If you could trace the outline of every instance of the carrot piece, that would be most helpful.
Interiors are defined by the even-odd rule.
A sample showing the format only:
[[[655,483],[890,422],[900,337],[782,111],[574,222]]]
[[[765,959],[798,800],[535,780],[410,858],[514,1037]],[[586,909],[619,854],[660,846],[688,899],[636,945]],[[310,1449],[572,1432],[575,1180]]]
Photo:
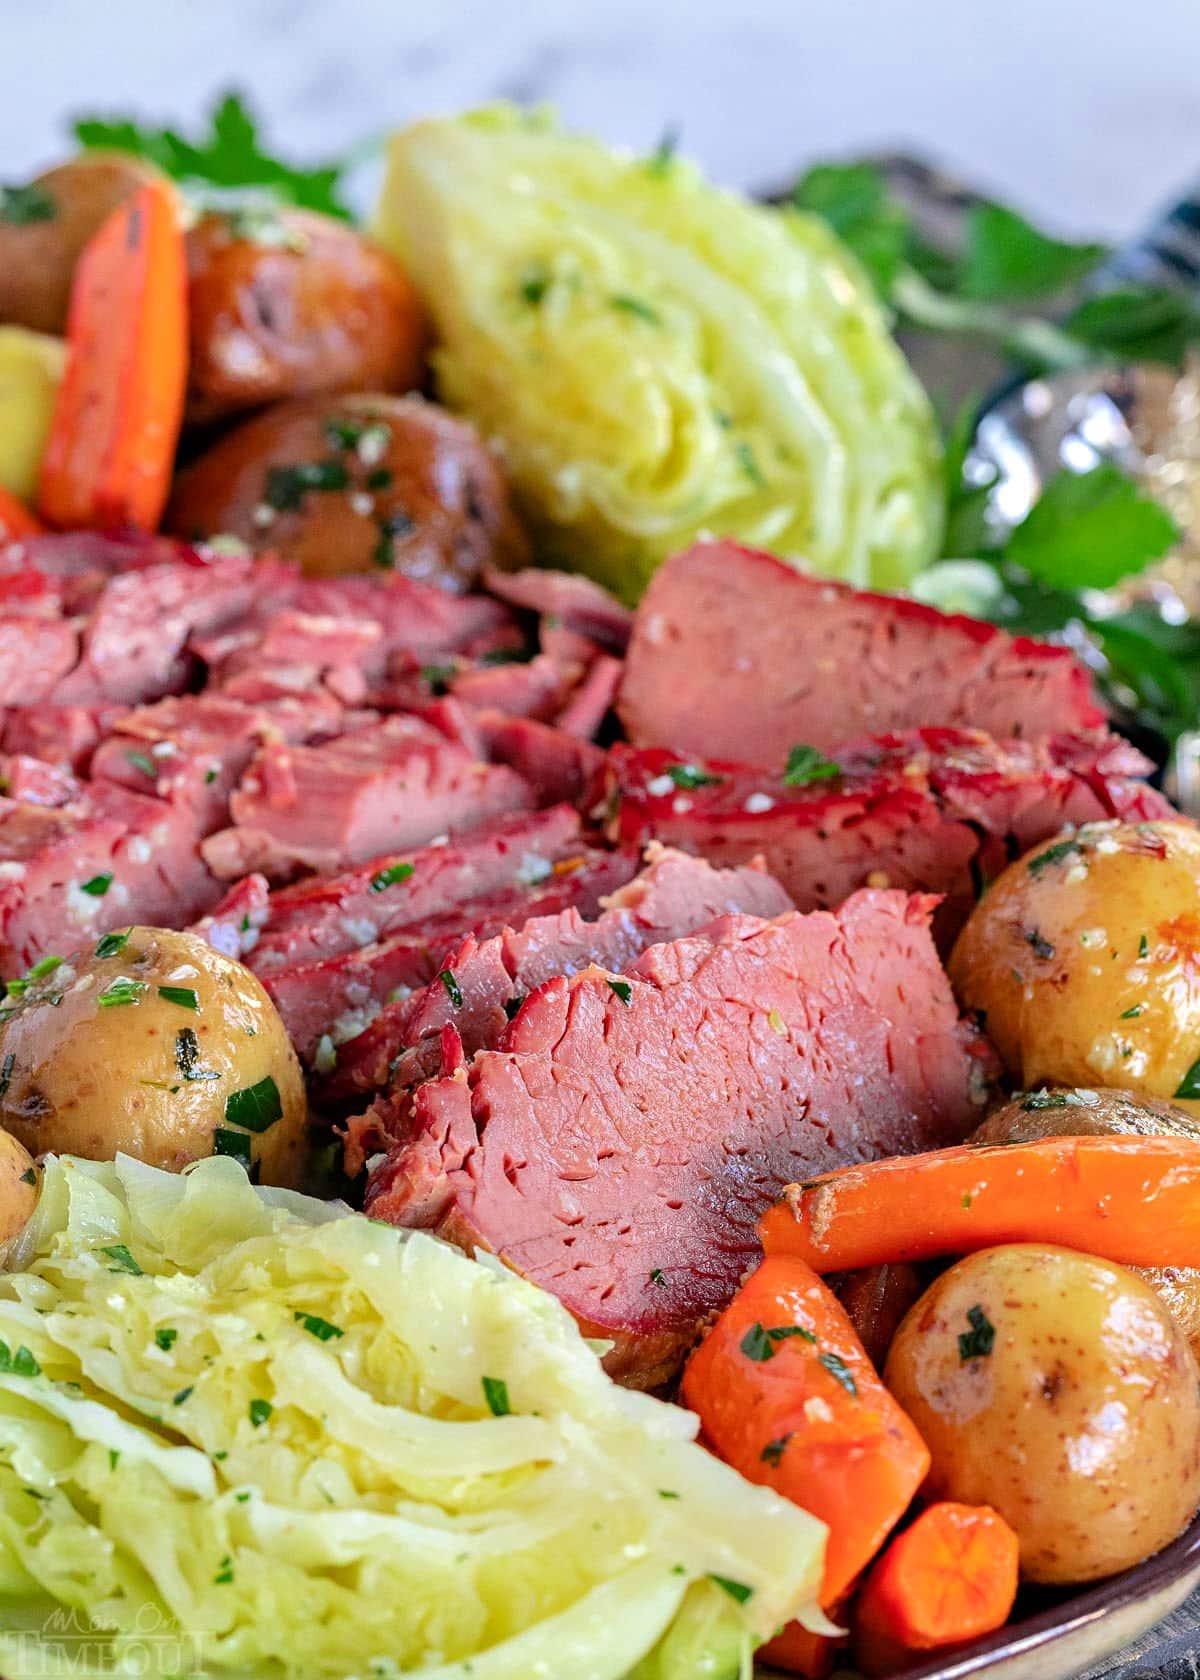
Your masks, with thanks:
[[[966,1146],[846,1168],[809,1183],[789,1186],[781,1201],[763,1215],[759,1229],[766,1252],[796,1255],[821,1273],[948,1254],[959,1255],[1006,1242],[1051,1242],[1129,1266],[1200,1267],[1200,1142],[1163,1136],[1048,1137],[1020,1145]]]
[[[40,474],[38,507],[50,524],[63,528],[156,527],[166,502],[183,413],[187,368],[186,267],[177,193],[166,180],[148,182],[104,221],[82,252],[73,281],[67,326],[68,354],[65,377],[59,391]]]
[[[885,1674],[903,1666],[912,1653],[961,1644],[1001,1628],[1011,1612],[1018,1585],[1018,1538],[1002,1517],[993,1509],[946,1502],[929,1506],[904,1533],[893,1540],[868,1575],[855,1609],[855,1658],[867,1674]]]
[[[930,1455],[914,1426],[882,1384],[838,1301],[806,1264],[787,1255],[767,1259],[744,1285],[687,1364],[682,1387],[684,1402],[699,1415],[708,1444],[750,1481],[769,1486],[824,1521],[829,1527],[821,1603],[833,1605],[872,1557],[906,1509],[929,1469]]]
[[[14,541],[41,533],[44,527],[33,512],[11,492],[0,485],[0,542]]]

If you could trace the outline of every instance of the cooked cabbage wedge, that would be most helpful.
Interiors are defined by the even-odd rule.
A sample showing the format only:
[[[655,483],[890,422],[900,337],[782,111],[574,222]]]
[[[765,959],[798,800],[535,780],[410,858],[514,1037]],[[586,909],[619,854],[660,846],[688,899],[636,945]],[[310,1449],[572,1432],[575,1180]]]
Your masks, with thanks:
[[[545,560],[590,572],[628,599],[636,599],[658,562],[702,532],[733,536],[859,584],[901,586],[935,554],[941,515],[937,436],[927,400],[892,339],[866,278],[823,221],[793,211],[757,206],[712,186],[681,158],[637,159],[563,132],[548,118],[499,105],[456,119],[424,121],[394,136],[374,232],[408,267],[432,316],[439,342],[434,359],[439,396],[471,417],[502,454]]]
[[[696,1444],[691,1414],[615,1386],[558,1302],[491,1262],[474,1262],[425,1234],[407,1234],[286,1191],[253,1188],[238,1163],[216,1157],[177,1177],[120,1156],[114,1164],[51,1159],[38,1208],[0,1280],[0,1622],[0,1672],[277,1676],[472,1676],[474,1680],[614,1680],[736,1676],[755,1644],[796,1613],[824,1626],[814,1601],[823,1558],[823,1525],[718,1463]]]

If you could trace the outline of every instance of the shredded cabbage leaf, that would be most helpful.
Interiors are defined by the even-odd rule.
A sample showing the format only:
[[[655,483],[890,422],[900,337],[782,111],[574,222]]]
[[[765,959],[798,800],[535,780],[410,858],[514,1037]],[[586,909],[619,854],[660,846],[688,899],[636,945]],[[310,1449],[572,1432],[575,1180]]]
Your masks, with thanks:
[[[702,533],[731,536],[864,586],[900,587],[936,554],[942,514],[937,433],[927,399],[890,335],[868,279],[822,219],[793,210],[755,205],[713,186],[679,157],[634,158],[564,132],[549,117],[499,105],[458,118],[424,121],[395,135],[374,232],[407,266],[435,323],[437,394],[472,419],[500,452],[545,560],[589,572],[629,600],[636,599],[658,563]]]
[[[0,1673],[337,1677],[499,1680],[668,1680],[747,1673],[750,1651],[793,1615],[826,1627],[816,1605],[825,1545],[823,1524],[713,1459],[694,1440],[698,1420],[686,1411],[616,1387],[559,1302],[489,1260],[474,1261],[423,1233],[405,1233],[291,1192],[253,1187],[236,1161],[213,1157],[176,1176],[120,1156],[113,1164],[51,1158],[37,1209],[0,1280]]]

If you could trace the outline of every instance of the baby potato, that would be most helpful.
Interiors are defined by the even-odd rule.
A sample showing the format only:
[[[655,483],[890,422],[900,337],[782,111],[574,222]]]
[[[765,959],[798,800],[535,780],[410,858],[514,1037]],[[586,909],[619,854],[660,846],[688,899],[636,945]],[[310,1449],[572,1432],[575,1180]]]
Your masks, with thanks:
[[[1200,1120],[1179,1106],[1154,1098],[1136,1098],[1117,1089],[1077,1089],[1029,1091],[994,1111],[975,1131],[970,1141],[987,1144],[1024,1142],[1050,1136],[1067,1137],[1110,1135],[1171,1136],[1200,1142]],[[1154,1288],[1186,1335],[1195,1355],[1200,1362],[1200,1269],[1173,1267],[1131,1268]]]
[[[210,212],[187,234],[190,338],[189,419],[210,421],[286,398],[346,390],[406,390],[421,384],[427,327],[411,281],[391,256],[358,231],[334,219],[304,210]]]
[[[1010,1075],[1023,1085],[1110,1086],[1187,1102],[1200,1095],[1200,833],[1180,822],[1090,824],[1034,850],[1005,869],[975,908],[954,948],[948,969],[960,1003],[984,1017],[985,1029]]]
[[[36,1203],[38,1190],[38,1175],[32,1159],[27,1150],[8,1132],[0,1131],[0,1264],[4,1259],[11,1244],[29,1219]]]
[[[232,1154],[268,1183],[295,1184],[303,1166],[307,1115],[302,1073],[276,1009],[256,976],[194,935],[155,928],[137,927],[103,936],[95,947],[68,959],[44,958],[18,986],[16,1005],[0,1027],[0,1120],[30,1151],[67,1153],[105,1161],[121,1151],[169,1171],[214,1153]]]
[[[947,1269],[910,1311],[893,1341],[884,1372],[885,1382],[916,1425],[933,1457],[925,1491],[932,1497],[993,1506],[1019,1536],[1022,1575],[1030,1581],[1059,1584],[1096,1580],[1131,1566],[1166,1546],[1186,1525],[1200,1501],[1200,1372],[1184,1334],[1150,1287],[1125,1269],[1069,1250],[1044,1245],[1012,1245],[980,1251]]]
[[[21,194],[17,216],[0,216],[0,323],[13,323],[43,334],[63,334],[75,264],[84,246],[108,215],[158,172],[133,156],[90,150],[36,177]]]
[[[527,558],[527,543],[512,511],[507,485],[497,462],[470,425],[414,395],[398,397],[380,393],[301,399],[275,405],[234,427],[179,475],[164,527],[190,540],[232,534],[256,549],[296,562],[305,574],[318,576],[386,569],[450,589],[471,589],[485,563],[515,569]]]

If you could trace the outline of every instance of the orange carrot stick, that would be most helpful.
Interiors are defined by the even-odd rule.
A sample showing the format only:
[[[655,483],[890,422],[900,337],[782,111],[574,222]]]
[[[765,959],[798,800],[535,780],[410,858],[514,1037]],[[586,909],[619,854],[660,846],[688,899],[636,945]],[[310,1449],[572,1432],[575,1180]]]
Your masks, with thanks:
[[[914,1653],[962,1644],[1001,1628],[1011,1612],[1018,1586],[1018,1539],[1001,1515],[989,1508],[941,1502],[927,1508],[905,1532],[894,1539],[870,1571],[857,1603],[854,1617],[855,1657],[866,1674],[886,1674],[904,1666]]]
[[[802,1676],[807,1680],[827,1680],[848,1641],[848,1633],[837,1638],[814,1633],[794,1621],[789,1623],[770,1641],[756,1652],[757,1659],[771,1668]],[[845,1627],[847,1619],[843,1603],[827,1606],[827,1613],[832,1621]]]
[[[85,247],[77,266],[69,304],[67,369],[57,399],[40,475],[39,507],[46,520],[60,528],[135,525],[155,529],[165,505],[182,418],[187,368],[186,268],[177,194],[167,181],[151,181],[111,214]]]
[[[700,1416],[706,1438],[717,1453],[750,1480],[773,1488],[824,1521],[829,1527],[821,1603],[832,1605],[870,1560],[907,1507],[929,1468],[930,1456],[913,1425],[883,1385],[837,1300],[806,1265],[786,1255],[768,1259],[747,1281],[689,1361],[683,1380],[683,1401]]]
[[[0,485],[0,543],[16,540],[41,533],[44,528],[33,512],[22,501]]]
[[[1096,1136],[1077,1138],[1047,1138],[1019,1145],[967,1146],[847,1168],[806,1184],[789,1186],[782,1201],[764,1214],[759,1230],[767,1252],[799,1256],[820,1273],[883,1263],[965,1253],[1008,1242],[1051,1242],[1126,1265],[1200,1266],[1200,1142],[1159,1136]]]

